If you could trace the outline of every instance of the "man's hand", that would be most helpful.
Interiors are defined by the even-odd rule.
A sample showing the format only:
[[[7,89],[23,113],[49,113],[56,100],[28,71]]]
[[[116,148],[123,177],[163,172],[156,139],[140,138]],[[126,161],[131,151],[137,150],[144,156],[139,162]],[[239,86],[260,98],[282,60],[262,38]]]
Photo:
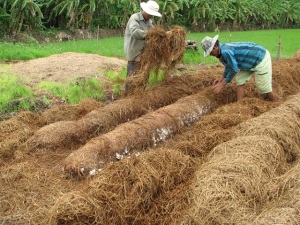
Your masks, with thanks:
[[[223,81],[224,77],[223,76],[219,78],[214,80],[213,85],[214,86],[218,83]]]
[[[221,92],[226,85],[228,83],[226,83],[224,78],[220,79],[218,79],[214,81],[213,90],[213,92],[217,94]]]

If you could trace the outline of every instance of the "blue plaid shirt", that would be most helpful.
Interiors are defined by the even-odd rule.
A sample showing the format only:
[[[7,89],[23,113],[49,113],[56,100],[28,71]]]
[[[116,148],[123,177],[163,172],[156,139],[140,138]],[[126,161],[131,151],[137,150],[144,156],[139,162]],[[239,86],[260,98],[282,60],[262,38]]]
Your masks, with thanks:
[[[222,58],[221,61],[225,68],[223,74],[226,83],[230,83],[239,70],[249,70],[257,66],[261,62],[264,57],[266,52],[265,48],[257,44],[248,42],[239,42],[233,43],[219,44]]]

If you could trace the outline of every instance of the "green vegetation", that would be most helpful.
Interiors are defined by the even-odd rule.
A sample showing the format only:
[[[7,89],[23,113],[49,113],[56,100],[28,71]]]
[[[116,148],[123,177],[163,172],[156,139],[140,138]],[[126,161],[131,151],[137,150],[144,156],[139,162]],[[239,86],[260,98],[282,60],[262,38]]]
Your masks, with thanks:
[[[124,85],[124,81],[126,78],[127,71],[125,67],[123,68],[122,68],[121,72],[110,71],[106,71],[104,75],[104,76],[108,78],[112,84],[113,92],[115,95],[119,95],[120,93],[120,88]]]
[[[269,50],[273,59],[277,59],[278,48],[279,42],[279,36],[280,38],[281,54],[281,58],[289,58],[293,56],[296,51],[300,49],[300,45],[298,33],[300,33],[300,29],[281,29],[277,30],[269,30],[247,31],[237,31],[233,32],[227,31],[221,32],[215,33],[217,32],[201,33],[192,33],[188,35],[188,38],[192,40],[197,40],[200,45],[202,39],[206,36],[213,37],[218,34],[219,36],[219,41],[224,43],[227,42],[254,42],[260,44],[265,47]],[[201,53],[204,52],[200,49]]]
[[[299,28],[300,18],[300,4],[299,0],[224,0],[217,1],[205,0],[156,0],[163,15],[161,18],[155,18],[158,24],[165,26],[175,25],[174,24],[186,27],[191,30],[202,31],[212,31],[219,28],[223,29],[238,30],[270,29],[279,28]],[[17,33],[21,31],[44,30],[55,28],[74,30],[80,28],[95,30],[99,28],[103,29],[120,28],[124,29],[129,18],[132,14],[140,10],[140,1],[124,0],[49,0],[0,0],[0,34],[8,34]]]
[[[97,54],[105,56],[120,57],[124,57],[123,44],[123,38],[119,37],[112,37],[98,40],[94,39],[90,39],[74,41],[63,42],[45,43],[41,44],[35,43],[25,44],[27,43],[16,43],[0,42],[0,46],[1,52],[0,57],[0,61],[11,60],[27,60],[44,57],[47,57],[54,54],[60,54],[66,52],[71,52],[86,53]]]
[[[84,78],[84,79],[76,81],[77,82],[72,82],[65,84],[50,82],[41,82],[38,86],[39,93],[40,92],[45,92],[45,91],[61,98],[66,99],[68,104],[75,104],[86,98],[92,98],[100,101],[101,100],[103,99],[104,93],[102,86],[98,80],[94,78]]]
[[[18,79],[18,78],[14,76],[2,75],[0,77],[0,93],[1,91],[0,100],[0,111],[8,113],[24,109],[27,110],[31,110],[35,108],[34,96],[32,91],[24,86]]]
[[[26,60],[49,56],[54,54],[58,54],[66,52],[72,52],[98,54],[104,56],[124,58],[123,44],[124,38],[122,37],[112,37],[97,40],[93,39],[73,41],[38,44],[10,43],[0,42],[0,46],[1,52],[0,57],[0,61],[11,60]],[[287,58],[292,57],[295,52],[300,49],[300,46],[298,34],[300,29],[284,29],[280,30],[271,30],[249,31],[238,31],[232,32],[228,31],[195,33],[188,33],[186,39],[198,41],[199,50],[198,52],[192,51],[186,51],[183,62],[192,64],[199,63],[216,62],[212,57],[204,58],[203,56],[203,52],[200,45],[202,39],[206,36],[210,36],[212,37],[218,34],[220,35],[219,40],[222,42],[231,42],[246,41],[255,42],[264,46],[270,51],[273,59],[277,59],[279,35],[281,38],[281,58]]]
[[[160,83],[161,83],[162,79],[163,81],[164,75],[163,73],[160,69],[156,75],[155,71],[151,71],[149,77],[148,82],[148,86],[151,87],[156,85]]]

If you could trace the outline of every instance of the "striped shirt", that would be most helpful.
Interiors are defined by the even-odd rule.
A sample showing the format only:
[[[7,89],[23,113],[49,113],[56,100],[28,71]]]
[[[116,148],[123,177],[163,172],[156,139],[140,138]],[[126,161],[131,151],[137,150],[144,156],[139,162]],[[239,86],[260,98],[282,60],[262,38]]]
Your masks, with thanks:
[[[141,12],[132,15],[129,20],[126,27],[124,38],[124,50],[126,57],[128,61],[140,61],[140,56],[144,49],[145,45],[145,39],[147,30],[148,30],[153,27],[152,21],[151,19],[147,20],[145,20]]]
[[[248,42],[238,42],[236,43],[232,43],[220,44],[220,52],[222,57],[221,61],[225,68],[223,74],[226,83],[230,83],[239,70],[250,70],[254,68],[261,62],[264,57],[266,52],[265,48],[257,44]]]

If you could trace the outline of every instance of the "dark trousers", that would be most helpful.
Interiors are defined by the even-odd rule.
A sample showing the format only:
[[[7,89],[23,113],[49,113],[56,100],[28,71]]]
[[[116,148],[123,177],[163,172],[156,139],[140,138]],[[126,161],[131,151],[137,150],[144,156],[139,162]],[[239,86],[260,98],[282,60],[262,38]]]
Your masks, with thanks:
[[[128,77],[132,76],[135,71],[136,71],[138,64],[138,62],[134,61],[128,61],[127,66],[127,77]],[[125,94],[127,94],[130,88],[130,84],[127,82],[126,81],[125,88]]]

